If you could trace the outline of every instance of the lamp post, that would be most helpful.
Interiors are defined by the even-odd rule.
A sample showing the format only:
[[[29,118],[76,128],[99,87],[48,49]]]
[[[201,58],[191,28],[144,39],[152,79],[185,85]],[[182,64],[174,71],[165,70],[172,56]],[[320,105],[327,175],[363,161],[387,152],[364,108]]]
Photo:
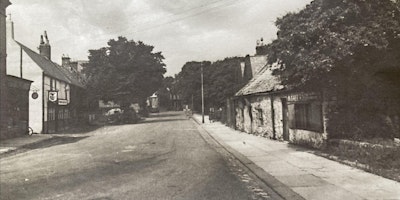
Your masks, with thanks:
[[[203,65],[201,62],[201,90],[202,106],[202,121],[203,125],[205,123],[204,116],[204,85],[203,70]]]

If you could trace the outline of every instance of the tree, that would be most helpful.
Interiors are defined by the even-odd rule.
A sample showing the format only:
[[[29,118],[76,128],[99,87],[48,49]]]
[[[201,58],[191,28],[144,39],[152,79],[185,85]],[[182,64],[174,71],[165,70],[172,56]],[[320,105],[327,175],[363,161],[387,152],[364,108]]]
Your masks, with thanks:
[[[212,106],[217,108],[226,106],[226,100],[231,97],[233,97],[236,92],[243,86],[240,81],[241,75],[240,64],[243,59],[244,58],[234,57],[231,58],[225,58],[224,60],[220,60],[212,63],[211,67],[212,73],[210,78],[209,89],[208,88],[209,93],[208,97],[210,102]]]
[[[283,62],[282,66],[276,73],[281,75],[285,84],[291,87],[311,87],[321,84],[321,80],[325,85],[326,74],[335,67],[335,63],[344,59],[348,56],[354,54],[355,48],[361,46],[373,46],[380,49],[388,47],[389,38],[399,37],[400,31],[400,14],[399,10],[392,1],[388,0],[376,1],[366,0],[336,0],[332,1],[326,0],[315,0],[304,9],[298,13],[291,13],[277,20],[276,24],[278,28],[278,39],[274,41],[270,44],[270,50],[271,63],[279,59]]]
[[[364,0],[315,0],[299,13],[291,13],[277,20],[276,24],[278,28],[278,38],[268,46],[271,62],[279,61],[281,65],[280,69],[275,70],[275,74],[279,75],[288,89],[297,89],[313,91],[325,91],[338,97],[337,105],[331,106],[329,116],[329,128],[333,136],[342,137],[392,137],[400,132],[394,124],[399,123],[398,119],[400,112],[396,109],[392,109],[395,113],[387,111],[392,108],[399,108],[395,101],[384,101],[388,99],[395,99],[400,100],[398,94],[398,84],[383,79],[390,79],[387,75],[391,73],[397,73],[400,68],[398,54],[400,47],[397,42],[400,38],[400,13],[398,1],[384,0],[380,1]],[[385,88],[385,92],[378,92]]]
[[[174,86],[175,80],[175,78],[171,76],[168,76],[164,78],[162,87],[157,91],[157,93],[159,100],[159,106],[165,108],[169,110],[172,109],[172,103],[170,97],[171,94],[175,94]]]
[[[240,79],[241,77],[240,63],[244,58],[234,57],[232,58],[227,58],[212,63],[208,61],[198,62],[187,62],[182,68],[181,72],[176,77],[176,82],[173,87],[181,94],[185,103],[191,105],[193,101],[195,111],[200,111],[201,107],[201,67],[203,67],[204,79],[204,90],[206,113],[209,107],[213,107],[217,108],[224,107],[228,98],[233,97],[236,92],[243,86]]]
[[[203,68],[204,80],[205,100],[208,93],[206,88],[210,88],[206,86],[209,82],[210,75],[211,73],[210,68],[211,62],[207,61],[198,62],[192,61],[184,64],[181,71],[176,76],[176,82],[175,87],[179,92],[185,104],[192,105],[192,102],[194,107],[193,109],[197,111],[201,111],[201,68]],[[209,101],[205,101],[206,103]]]
[[[88,79],[87,88],[92,99],[97,100],[114,101],[124,107],[129,106],[131,103],[138,102],[144,107],[145,99],[159,89],[163,82],[163,75],[166,71],[161,52],[153,52],[154,47],[146,44],[140,41],[136,42],[132,40],[128,40],[124,37],[118,37],[117,40],[111,39],[108,43],[109,46],[94,50],[89,50],[89,63],[84,67],[84,72]]]
[[[330,87],[330,91],[336,91],[337,103],[331,106],[331,109],[328,130],[336,134],[332,136],[342,138],[367,138],[382,137],[387,138],[400,137],[400,73],[400,39],[396,39],[395,41],[391,41],[386,49],[379,49],[375,47],[366,47],[362,46],[356,49],[354,54],[348,57],[343,61],[338,63],[331,73],[331,78],[335,84]],[[349,63],[353,67],[347,67]]]

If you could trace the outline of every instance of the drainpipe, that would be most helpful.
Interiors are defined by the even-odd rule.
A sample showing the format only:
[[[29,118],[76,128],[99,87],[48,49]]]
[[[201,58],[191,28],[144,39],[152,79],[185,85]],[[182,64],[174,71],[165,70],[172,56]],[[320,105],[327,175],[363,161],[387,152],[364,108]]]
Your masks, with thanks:
[[[272,125],[273,135],[272,139],[276,140],[276,135],[275,122],[275,118],[274,103],[274,97],[272,94],[270,97],[271,104],[270,102],[271,106],[271,113]]]
[[[23,54],[22,45],[20,48],[20,77],[22,80],[23,76]]]

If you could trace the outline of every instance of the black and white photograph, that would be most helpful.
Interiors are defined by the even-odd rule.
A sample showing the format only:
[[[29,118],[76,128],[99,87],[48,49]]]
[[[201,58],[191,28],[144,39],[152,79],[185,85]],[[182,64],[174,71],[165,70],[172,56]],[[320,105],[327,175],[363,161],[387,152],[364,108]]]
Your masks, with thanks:
[[[112,0],[0,0],[0,200],[400,200],[400,0]]]

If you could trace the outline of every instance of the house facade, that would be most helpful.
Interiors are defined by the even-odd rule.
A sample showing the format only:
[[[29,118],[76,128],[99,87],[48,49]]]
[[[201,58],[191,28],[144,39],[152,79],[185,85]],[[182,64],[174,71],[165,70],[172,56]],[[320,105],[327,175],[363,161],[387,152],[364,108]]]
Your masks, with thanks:
[[[235,128],[244,132],[274,139],[291,142],[291,143],[308,145],[316,148],[320,148],[324,145],[328,135],[326,131],[326,110],[328,102],[324,98],[323,93],[307,93],[291,91],[287,90],[280,84],[280,80],[271,73],[275,65],[265,65],[241,90],[236,93],[235,98],[235,106],[236,124]]]
[[[51,47],[46,32],[40,39],[39,52],[36,52],[14,39],[14,26],[12,21],[8,18],[7,23],[7,47],[9,51],[7,62],[7,70],[8,74],[32,81],[29,93],[29,126],[37,133],[52,133],[64,130],[81,121],[84,121],[85,101],[85,95],[84,86],[78,77],[81,76],[66,66],[61,66],[51,60]]]
[[[8,109],[6,104],[7,100],[7,87],[6,82],[7,84],[6,76],[7,78],[6,68],[7,70],[6,63],[7,55],[6,46],[7,48],[6,41],[6,9],[11,3],[7,0],[0,0],[0,131],[1,133],[6,132],[7,126],[7,113]]]

